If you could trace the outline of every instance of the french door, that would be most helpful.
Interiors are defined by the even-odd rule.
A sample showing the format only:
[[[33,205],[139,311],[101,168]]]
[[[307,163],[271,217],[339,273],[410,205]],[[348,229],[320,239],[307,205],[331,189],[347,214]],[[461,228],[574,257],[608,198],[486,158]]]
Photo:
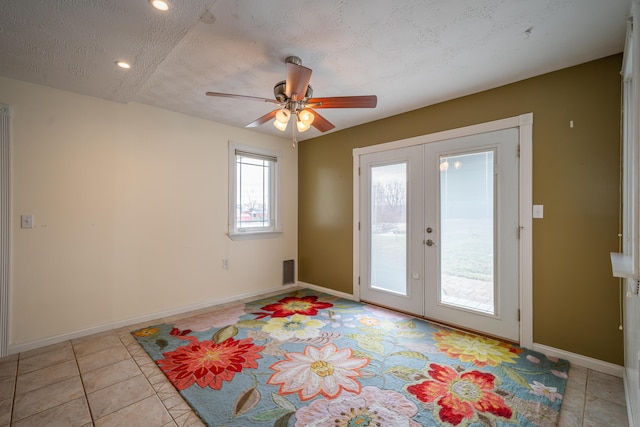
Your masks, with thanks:
[[[518,128],[501,130],[362,155],[360,159],[360,299],[418,315],[517,341],[519,337],[518,309],[519,266]]]

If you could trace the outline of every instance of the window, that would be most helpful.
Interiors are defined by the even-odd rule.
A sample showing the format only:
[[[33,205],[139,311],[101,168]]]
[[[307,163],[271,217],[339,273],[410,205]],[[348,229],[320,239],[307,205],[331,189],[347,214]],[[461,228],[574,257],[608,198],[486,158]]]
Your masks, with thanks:
[[[230,155],[229,228],[229,236],[234,239],[261,237],[269,237],[280,232],[279,210],[279,153],[255,147],[242,146],[230,142],[229,151]]]

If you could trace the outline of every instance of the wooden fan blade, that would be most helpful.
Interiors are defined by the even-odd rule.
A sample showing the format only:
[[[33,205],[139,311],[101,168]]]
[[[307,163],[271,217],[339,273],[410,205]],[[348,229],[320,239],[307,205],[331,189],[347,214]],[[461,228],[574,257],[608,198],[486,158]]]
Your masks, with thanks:
[[[377,96],[373,95],[366,96],[353,96],[335,97],[315,98],[311,98],[306,101],[307,105],[314,108],[375,108],[377,104]]]
[[[241,99],[259,101],[277,104],[280,105],[280,102],[274,99],[270,99],[257,97],[240,95],[223,93],[215,92],[206,92],[207,96],[219,97],[223,97],[237,99]]]
[[[245,126],[248,127],[257,127],[269,121],[274,118],[279,109],[277,109],[268,113],[252,122]]]
[[[311,109],[309,109],[314,115],[314,120],[311,125],[317,129],[321,132],[325,132],[334,128],[335,128],[335,126],[317,112]]]
[[[295,100],[301,100],[305,97],[308,85],[312,74],[312,70],[303,66],[292,63],[286,63],[286,84],[285,93],[288,98],[292,98],[293,99],[296,94]]]

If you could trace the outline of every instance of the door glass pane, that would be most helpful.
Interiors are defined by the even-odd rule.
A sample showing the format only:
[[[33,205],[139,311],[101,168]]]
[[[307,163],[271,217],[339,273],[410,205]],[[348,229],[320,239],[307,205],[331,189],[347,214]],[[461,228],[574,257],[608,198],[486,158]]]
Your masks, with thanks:
[[[371,204],[370,208],[371,216],[371,224],[370,237],[371,247],[370,268],[371,288],[407,295],[407,242],[406,235],[407,213],[407,164],[403,163],[389,164],[381,166],[372,166],[371,171]]]
[[[494,151],[486,151],[459,155],[440,157],[440,216],[441,220],[440,255],[440,302],[447,304],[485,313],[495,314],[494,307],[495,296],[494,273]]]

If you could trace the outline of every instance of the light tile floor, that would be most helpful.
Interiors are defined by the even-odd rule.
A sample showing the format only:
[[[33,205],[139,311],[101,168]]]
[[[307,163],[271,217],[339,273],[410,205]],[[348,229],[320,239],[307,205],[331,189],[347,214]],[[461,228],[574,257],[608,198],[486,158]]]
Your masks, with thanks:
[[[188,314],[93,335],[49,346],[0,359],[0,427],[40,427],[44,426],[81,427],[141,426],[146,427],[183,426],[204,426],[151,359],[128,332],[136,328],[197,314],[208,310],[200,310]],[[611,426],[620,427],[628,425],[622,379],[574,365],[570,370],[559,423],[560,427],[597,427]]]

